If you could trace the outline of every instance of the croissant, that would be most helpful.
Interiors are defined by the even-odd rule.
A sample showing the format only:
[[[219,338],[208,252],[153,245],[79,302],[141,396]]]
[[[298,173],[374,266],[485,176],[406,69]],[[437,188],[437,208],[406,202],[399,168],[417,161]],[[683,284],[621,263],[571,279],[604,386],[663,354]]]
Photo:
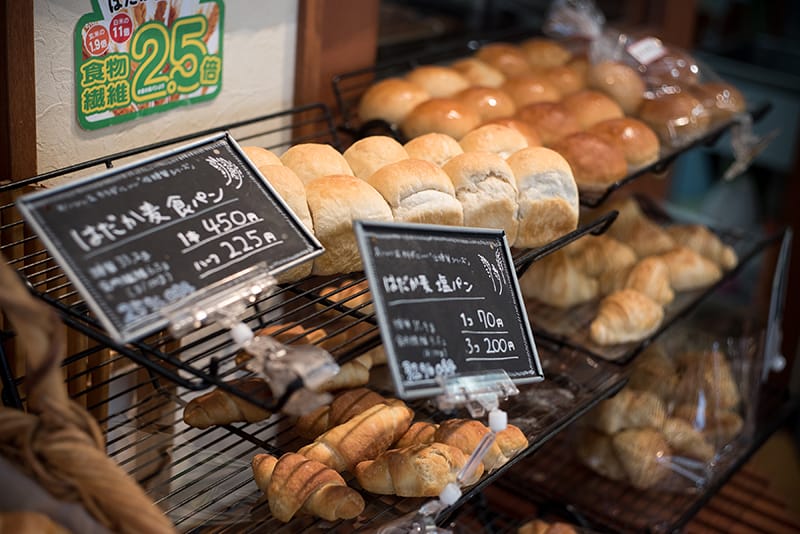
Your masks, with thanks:
[[[680,454],[703,461],[708,461],[712,460],[715,454],[714,448],[705,438],[703,434],[694,429],[692,425],[683,419],[671,417],[666,419],[661,429],[668,444],[675,453]]]
[[[590,336],[592,341],[600,345],[608,345],[645,339],[659,327],[663,318],[663,309],[659,304],[643,294],[635,290],[625,289],[613,293],[607,296],[601,301],[597,315],[590,325]]]
[[[705,437],[720,446],[726,444],[742,431],[744,425],[744,421],[740,415],[732,411],[723,410],[714,414],[707,422],[707,427],[702,431]]]
[[[596,430],[609,434],[613,434],[628,428],[642,428],[646,427],[659,428],[663,425],[666,417],[666,411],[663,402],[653,393],[646,391],[637,391],[626,387],[613,397],[600,402],[592,411],[591,424]]]
[[[610,436],[587,428],[580,435],[577,447],[577,454],[581,461],[588,467],[597,473],[612,480],[624,480],[627,476],[615,454]]]
[[[440,424],[434,435],[434,442],[443,443],[456,447],[469,456],[478,446],[484,435],[490,432],[489,428],[478,421],[469,419],[449,419]],[[483,462],[486,472],[491,472],[505,464],[515,455],[528,446],[528,440],[518,428],[509,424],[506,429],[498,433],[495,440],[483,458]]]
[[[272,515],[283,522],[291,520],[299,511],[317,517],[330,521],[355,518],[364,511],[365,504],[361,494],[348,486],[338,473],[320,463],[294,453],[286,453],[279,459],[267,454],[257,454],[252,461],[252,468],[257,486],[266,494]]]
[[[622,241],[625,241],[632,232],[634,225],[640,220],[646,218],[640,207],[638,202],[632,197],[627,197],[623,199],[615,199],[611,200],[603,211],[612,210],[617,210],[618,214],[607,233],[610,236]]]
[[[372,358],[368,355],[362,355],[341,365],[339,371],[315,389],[320,392],[329,392],[344,389],[354,388],[365,385],[369,382],[370,370],[372,366]]]
[[[338,472],[351,471],[359,462],[375,458],[407,431],[413,417],[413,411],[398,399],[387,399],[385,403],[375,405],[345,423],[335,426],[316,438],[314,442],[300,449],[298,453],[327,465]]]
[[[636,254],[631,247],[611,237],[602,235],[600,236],[593,236],[580,241],[586,241],[578,252],[572,252],[571,257],[576,267],[589,277],[596,277],[605,272],[621,269],[633,265],[636,261]]]
[[[548,305],[562,308],[566,308],[592,300],[598,296],[598,284],[596,280],[579,270],[570,256],[562,251],[558,251],[533,264],[522,276],[519,281],[522,294],[526,297],[536,299]]]
[[[663,228],[647,218],[644,217],[634,222],[628,233],[622,241],[629,245],[636,253],[641,258],[648,256],[662,254],[674,249],[677,245],[675,241]]]
[[[279,342],[283,344],[314,344],[320,341],[327,335],[324,329],[320,328],[315,328],[307,329],[301,325],[297,324],[287,329],[285,324],[274,324],[257,331],[254,335],[261,336],[272,336]],[[253,356],[241,350],[236,356],[235,360],[237,365],[241,365],[250,360]]]
[[[466,464],[469,456],[456,447],[436,442],[428,444],[419,444],[384,452],[375,459],[361,462],[355,467],[355,475],[362,488],[373,493],[388,495],[393,494],[406,497],[429,497],[439,495],[447,484],[455,481],[460,471]],[[466,486],[477,482],[484,470],[479,466],[470,479],[465,481]]]
[[[722,275],[720,268],[713,262],[705,258],[687,247],[681,246],[659,256],[667,263],[670,274],[670,284],[675,291],[687,291],[706,287],[718,281]]]
[[[666,263],[660,258],[651,256],[642,259],[633,265],[620,269],[607,271],[601,274],[599,279],[600,293],[606,295],[622,289],[633,289],[649,297],[656,302],[663,305],[670,303],[674,298],[674,292],[670,285],[669,270]]]
[[[678,244],[685,246],[691,249],[717,264],[720,267],[725,270],[733,269],[737,265],[738,261],[737,254],[733,248],[723,243],[718,236],[708,229],[706,226],[697,224],[670,225],[666,230]]]
[[[430,422],[415,422],[408,429],[392,447],[399,449],[413,445],[433,443],[436,430],[438,429],[438,425]]]
[[[318,409],[299,417],[295,424],[295,429],[300,436],[309,439],[313,439],[334,426],[344,423],[374,405],[383,403],[387,400],[379,394],[366,388],[359,388],[345,391],[336,396],[329,405],[319,407]]]
[[[659,345],[651,345],[637,358],[628,381],[628,387],[632,389],[650,391],[663,400],[670,399],[679,380],[675,364]]]
[[[671,452],[662,434],[656,430],[648,428],[644,429],[626,429],[611,437],[614,451],[630,483],[638,489],[648,489],[660,481],[670,472],[665,464]]]
[[[246,422],[251,423],[261,421],[270,417],[271,413],[257,406],[238,396],[221,389],[215,389],[210,392],[192,399],[184,408],[183,419],[185,423],[195,428],[204,429],[214,425],[222,425],[237,422]],[[247,396],[265,401],[271,399],[272,394],[267,382],[257,377],[249,377],[231,381],[230,384]]]
[[[685,402],[695,402],[700,394],[704,396],[706,404],[716,409],[730,409],[738,405],[741,399],[740,393],[727,358],[723,352],[716,350],[709,350],[700,352],[689,351],[678,356],[679,370],[681,374],[681,379],[676,392],[677,400]]]

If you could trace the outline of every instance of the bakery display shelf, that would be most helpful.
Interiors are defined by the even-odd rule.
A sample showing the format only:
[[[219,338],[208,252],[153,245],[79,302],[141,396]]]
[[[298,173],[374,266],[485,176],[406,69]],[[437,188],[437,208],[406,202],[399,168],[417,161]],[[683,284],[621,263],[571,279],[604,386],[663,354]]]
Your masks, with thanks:
[[[601,477],[583,465],[576,457],[574,443],[570,441],[571,429],[561,433],[522,463],[523,469],[514,470],[498,482],[500,486],[516,493],[527,492],[543,499],[551,499],[565,504],[599,531],[627,532],[678,532],[747,461],[756,450],[800,408],[800,397],[791,397],[786,389],[767,386],[762,389],[758,402],[755,429],[750,438],[742,437],[729,444],[714,467],[714,477],[704,489],[685,493],[635,489],[630,486]]]

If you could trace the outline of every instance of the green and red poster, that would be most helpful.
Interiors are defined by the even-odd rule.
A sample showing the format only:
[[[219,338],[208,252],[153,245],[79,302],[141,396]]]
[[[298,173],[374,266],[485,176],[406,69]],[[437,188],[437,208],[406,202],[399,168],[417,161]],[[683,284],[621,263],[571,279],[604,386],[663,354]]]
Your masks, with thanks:
[[[221,91],[224,6],[223,0],[92,0],[93,11],[81,17],[75,29],[75,62],[77,113],[80,125],[86,129],[96,129],[176,107],[213,99]]]

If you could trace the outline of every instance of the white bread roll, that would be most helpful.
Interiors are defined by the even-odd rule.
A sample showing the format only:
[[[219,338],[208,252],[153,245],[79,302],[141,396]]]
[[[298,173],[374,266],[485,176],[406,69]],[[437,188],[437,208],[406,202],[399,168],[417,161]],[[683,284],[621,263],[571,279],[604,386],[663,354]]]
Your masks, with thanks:
[[[493,153],[485,152],[465,152],[449,161],[443,168],[455,187],[456,196],[464,209],[464,226],[503,229],[510,244],[514,242],[517,235],[518,221],[517,190],[512,170],[503,158]]]
[[[309,231],[314,232],[313,221],[308,207],[305,187],[303,183],[291,169],[282,165],[261,165],[259,170],[301,222]],[[299,280],[311,274],[312,268],[312,262],[308,261],[277,275],[278,282],[286,282]]]
[[[421,87],[404,79],[394,78],[389,78],[377,82],[365,91],[359,103],[359,117],[362,122],[379,119],[383,120],[391,124],[400,124],[413,109],[422,102],[429,99],[430,95]]]
[[[335,175],[348,175],[353,176],[353,172],[344,157],[331,145],[316,143],[304,143],[290,147],[281,157],[281,163],[294,171],[304,184],[322,176]]]
[[[313,221],[316,237],[327,250],[315,259],[312,272],[317,275],[327,275],[357,271],[363,268],[353,229],[353,220],[393,221],[391,209],[381,195],[365,181],[348,175],[334,175],[318,178],[306,183],[306,192],[308,205]]]
[[[415,84],[423,88],[432,98],[449,97],[471,86],[469,80],[456,70],[448,67],[433,65],[424,65],[415,68],[406,75],[406,80]]]
[[[245,154],[248,157],[255,167],[259,168],[266,165],[282,165],[280,158],[270,151],[264,148],[256,146],[241,146],[242,150]]]
[[[507,161],[515,176],[518,190],[519,216],[519,229],[514,246],[522,248],[529,248],[541,246],[577,228],[579,211],[578,189],[570,167],[566,160],[555,151],[541,147],[530,147],[514,153]]]
[[[524,135],[514,128],[497,124],[486,124],[475,129],[465,135],[459,143],[465,152],[475,151],[480,152],[489,152],[497,154],[505,159],[515,152],[527,147],[528,143]]]
[[[342,154],[356,177],[367,180],[374,172],[387,165],[410,157],[403,146],[393,138],[386,136],[369,136],[355,142]]]
[[[456,199],[453,186],[445,172],[434,164],[423,160],[407,159],[386,166],[376,172],[368,179],[368,183],[376,189],[389,204],[395,221],[402,222],[437,224],[457,226],[463,225],[463,213],[461,205]]]
[[[453,137],[442,133],[434,132],[422,135],[408,141],[404,146],[410,158],[428,161],[440,167],[442,166],[453,157],[463,153],[461,146]]]

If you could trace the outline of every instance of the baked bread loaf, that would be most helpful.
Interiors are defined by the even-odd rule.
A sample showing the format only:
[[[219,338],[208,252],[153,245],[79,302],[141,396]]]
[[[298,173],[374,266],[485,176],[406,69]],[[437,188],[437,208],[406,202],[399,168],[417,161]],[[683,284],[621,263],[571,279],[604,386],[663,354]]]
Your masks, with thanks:
[[[373,459],[385,451],[407,431],[413,417],[413,411],[398,399],[387,399],[385,403],[378,404],[362,412],[345,423],[335,426],[316,438],[314,442],[301,448],[298,453],[310,459],[318,461],[339,472],[348,471],[352,472],[355,466],[362,461]]]
[[[315,275],[326,275],[358,271],[363,268],[352,225],[354,220],[393,221],[391,209],[379,192],[366,182],[352,176],[336,175],[318,178],[307,183],[306,190],[309,208],[312,216],[316,237],[326,249],[323,254],[315,258],[312,271]]]
[[[563,156],[569,164],[579,188],[587,191],[596,190],[602,190],[626,176],[627,172],[627,163],[621,150],[608,144],[597,136],[584,132],[579,132],[563,138],[553,144],[551,148]]]
[[[535,70],[539,70],[566,64],[571,59],[572,55],[567,49],[552,39],[538,37],[526,39],[520,44],[520,48],[524,54],[530,66]]]
[[[446,134],[458,140],[481,123],[480,117],[471,107],[454,98],[432,98],[419,104],[409,113],[401,124],[401,131],[409,139],[428,133],[437,132]]]
[[[660,143],[658,137],[647,125],[640,121],[632,118],[624,117],[600,122],[589,128],[588,132],[595,135],[609,144],[615,146],[621,150],[628,164],[634,167],[640,167],[658,160],[660,153]]]
[[[580,132],[581,127],[577,120],[562,104],[553,102],[542,102],[528,105],[518,109],[515,117],[534,128],[539,135],[543,145],[549,146],[569,135]]]
[[[369,408],[378,404],[385,403],[386,399],[379,394],[367,388],[359,387],[359,388],[347,390],[337,395],[329,405],[322,406],[315,410],[298,418],[295,424],[295,429],[298,435],[307,439],[313,439],[333,427],[346,422]]]
[[[545,304],[560,308],[567,308],[590,301],[598,297],[598,283],[596,279],[587,275],[576,267],[570,256],[561,250],[547,256],[531,265],[525,273],[520,277],[519,282],[522,294],[527,298],[533,298]]]
[[[564,106],[577,120],[583,129],[587,129],[596,124],[605,120],[624,117],[624,113],[619,104],[603,93],[592,90],[584,90],[568,96],[561,102]]]
[[[527,139],[517,130],[510,127],[497,124],[486,124],[475,129],[467,133],[460,141],[460,145],[465,152],[489,152],[494,153],[505,159],[517,151],[528,147]]]
[[[221,389],[215,389],[193,399],[184,408],[183,419],[186,424],[195,428],[204,429],[216,425],[222,425],[237,422],[244,422],[251,423],[261,421],[270,417],[271,413],[256,405],[249,402],[244,398]],[[240,391],[244,396],[265,401],[272,400],[272,393],[268,383],[263,379],[255,377],[250,377],[231,381],[230,385]]]
[[[369,460],[359,463],[355,469],[355,476],[362,488],[372,493],[408,497],[437,497],[448,483],[455,482],[460,471],[466,464],[469,456],[456,447],[440,443],[414,445],[404,448],[389,450],[383,453],[373,460]],[[479,467],[469,480],[464,481],[464,485],[471,485],[477,482],[484,471]]]
[[[507,78],[511,78],[531,73],[531,68],[524,53],[517,46],[507,43],[495,42],[484,45],[475,52],[474,57],[488,64],[502,73]]]
[[[432,98],[449,97],[467,88],[471,85],[468,79],[456,70],[449,67],[434,65],[424,65],[413,68],[405,77],[405,79],[423,88]]]
[[[499,88],[506,78],[500,71],[487,63],[474,57],[459,59],[449,66],[461,73],[472,85],[493,88]]]
[[[705,109],[699,100],[685,92],[667,94],[651,99],[645,99],[638,110],[639,118],[654,130],[664,143],[671,146],[681,145],[705,132],[710,122],[711,113]]]
[[[631,289],[636,290],[662,305],[666,305],[674,300],[674,292],[670,284],[669,268],[663,260],[655,256],[650,256],[641,259],[633,265],[606,271],[599,275],[600,293],[606,295],[624,289]]]
[[[674,249],[659,256],[668,266],[670,275],[670,284],[675,291],[688,291],[707,287],[717,282],[723,276],[720,268],[714,263],[688,248],[683,246]]]
[[[353,172],[345,159],[335,148],[330,145],[318,143],[303,143],[290,147],[281,157],[282,163],[293,171],[304,184],[308,184],[312,180],[320,177],[334,175],[346,175],[353,176]]]
[[[746,111],[746,102],[744,97],[740,91],[732,85],[724,82],[708,82],[692,86],[689,89],[693,96],[698,99],[705,109],[710,111],[711,115],[711,120],[718,121],[729,119],[732,115]]]
[[[504,159],[497,154],[486,152],[466,152],[453,158],[442,168],[450,180],[455,190],[455,195],[463,209],[463,224],[472,227],[503,229],[510,244],[516,239],[519,224],[516,180],[511,169]]]
[[[645,89],[644,81],[636,70],[622,63],[608,60],[592,65],[589,69],[587,75],[589,88],[603,92],[618,103],[627,116],[635,113],[643,100]]]
[[[635,488],[642,489],[650,488],[665,478],[670,472],[665,460],[670,456],[671,451],[663,436],[659,431],[649,428],[624,430],[612,436],[612,444],[617,457],[626,474],[628,480]]]
[[[635,252],[627,244],[605,235],[598,236],[587,236],[568,246],[568,252],[577,268],[593,278],[610,271],[617,271],[634,265],[637,260]],[[579,245],[579,249],[575,253],[571,250],[574,245]]]
[[[510,242],[514,247],[527,248],[541,246],[577,228],[579,211],[577,186],[570,167],[566,160],[555,151],[541,147],[529,147],[516,152],[506,160],[514,175],[518,192],[519,217],[519,229],[515,240]]]
[[[242,150],[255,167],[258,168],[268,165],[282,165],[280,158],[275,154],[267,149],[256,146],[241,146]]]
[[[680,245],[690,248],[715,263],[724,270],[733,269],[738,263],[737,254],[733,248],[723,243],[718,236],[703,225],[697,224],[676,224],[666,228],[667,233]]]
[[[456,198],[454,188],[448,176],[442,169],[427,161],[407,159],[386,166],[375,172],[367,182],[378,191],[389,204],[395,221],[402,222],[438,224],[460,226],[464,221],[462,206]]]
[[[666,418],[666,407],[660,398],[651,392],[647,391],[639,391],[626,387],[613,397],[603,400],[593,409],[592,414],[589,418],[593,428],[610,435],[629,428],[651,428],[660,429],[663,425]]]
[[[414,445],[426,444],[433,443],[436,430],[438,429],[438,424],[427,422],[414,422],[409,428],[391,448],[400,449]]]
[[[490,433],[490,429],[477,420],[465,419],[450,419],[441,423],[435,433],[433,442],[446,444],[456,447],[468,456],[476,449],[485,434]],[[490,447],[483,458],[483,463],[486,473],[491,472],[505,464],[519,452],[525,449],[528,445],[528,440],[516,426],[508,425],[506,429],[497,433],[495,441]]]
[[[500,87],[513,99],[517,109],[533,103],[540,102],[556,102],[560,100],[562,96],[554,84],[549,81],[544,75],[529,74],[510,78]]]
[[[410,158],[428,161],[440,167],[441,167],[452,158],[462,153],[463,150],[457,140],[450,136],[442,133],[432,132],[414,138],[408,141],[404,146]]]
[[[356,177],[366,180],[375,172],[385,166],[402,160],[409,159],[409,155],[401,144],[393,138],[386,136],[368,136],[354,143],[342,154]]]
[[[626,474],[614,451],[611,436],[585,427],[581,432],[576,451],[579,459],[588,467],[600,475],[612,480],[621,481],[626,479]]]
[[[511,97],[501,89],[481,86],[473,86],[456,93],[455,98],[474,109],[479,116],[482,122],[497,118],[507,117],[513,115],[516,109],[516,105]]]
[[[663,318],[663,309],[659,304],[643,294],[629,289],[625,289],[612,293],[601,300],[597,316],[590,325],[590,339],[599,345],[609,345],[642,340],[654,333],[660,325]]]
[[[338,473],[320,463],[291,452],[285,454],[279,459],[267,454],[257,454],[252,461],[252,468],[257,486],[266,494],[272,515],[281,521],[287,522],[300,512],[330,521],[355,518],[363,512],[365,505],[364,500],[358,492],[349,487]]]
[[[565,65],[561,65],[548,68],[541,72],[549,82],[551,82],[559,91],[562,96],[567,96],[578,92],[586,88],[585,80],[577,71]]]
[[[525,138],[529,147],[540,146],[542,145],[541,138],[535,129],[523,121],[513,118],[506,118],[493,119],[484,123],[485,124],[495,124],[512,128],[521,133]]]
[[[359,103],[359,117],[362,122],[373,120],[383,120],[393,125],[399,125],[417,105],[427,100],[431,97],[422,87],[403,79],[397,78],[389,78],[377,82],[368,88],[363,95]]]

